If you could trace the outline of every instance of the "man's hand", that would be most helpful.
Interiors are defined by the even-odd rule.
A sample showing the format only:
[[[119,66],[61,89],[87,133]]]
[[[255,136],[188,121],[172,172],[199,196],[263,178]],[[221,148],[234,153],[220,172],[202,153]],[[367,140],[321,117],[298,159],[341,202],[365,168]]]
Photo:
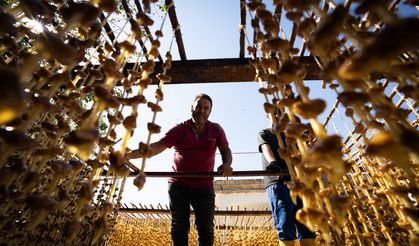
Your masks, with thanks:
[[[138,149],[134,150],[127,150],[124,156],[124,159],[127,160],[140,158],[145,157],[145,155],[141,153],[142,152]]]
[[[271,161],[267,167],[266,166],[266,170],[271,171],[281,171],[282,169],[277,161]]]
[[[128,160],[130,159],[145,158],[151,158],[151,157],[160,153],[166,149],[167,147],[163,144],[159,142],[151,143],[153,144],[148,145],[142,142],[139,143],[139,148],[131,151],[127,151],[124,158]]]
[[[127,160],[134,159],[132,158],[133,154],[132,152],[134,151],[127,148],[125,152],[124,159]]]
[[[220,165],[217,169],[218,173],[222,174],[224,176],[228,176],[232,175],[233,171],[232,167],[231,166],[226,164],[224,164]]]

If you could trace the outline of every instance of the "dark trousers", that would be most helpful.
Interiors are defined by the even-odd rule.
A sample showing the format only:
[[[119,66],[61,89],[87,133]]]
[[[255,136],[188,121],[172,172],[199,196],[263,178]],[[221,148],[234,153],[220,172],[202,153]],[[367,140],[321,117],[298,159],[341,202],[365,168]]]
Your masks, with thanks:
[[[195,213],[195,223],[198,233],[198,238],[199,246],[213,245],[214,239],[214,221],[215,199],[215,194],[213,188],[191,188],[173,183],[169,183],[169,191],[170,207],[172,218],[171,229],[172,245],[177,246],[188,246],[188,236],[190,225],[190,207],[191,205]]]

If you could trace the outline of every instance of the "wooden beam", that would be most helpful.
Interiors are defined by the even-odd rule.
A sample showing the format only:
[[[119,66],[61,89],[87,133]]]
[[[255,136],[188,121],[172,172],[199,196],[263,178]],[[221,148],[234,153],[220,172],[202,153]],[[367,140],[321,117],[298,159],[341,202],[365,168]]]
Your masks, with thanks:
[[[127,18],[131,18],[132,16],[131,10],[130,9],[126,1],[127,0],[121,0],[121,3],[124,9],[127,16]]]
[[[154,41],[153,36],[151,33],[151,32],[148,26],[142,26],[146,32],[147,34],[148,39],[149,37],[150,43]],[[143,12],[140,2],[137,0],[134,1],[134,2],[137,8],[138,12]],[[163,62],[163,60],[159,52],[158,56],[158,60],[161,62]]]
[[[240,0],[240,41],[239,39],[240,45],[239,58],[244,58],[245,56],[245,35],[246,17],[246,4],[245,0]]]
[[[130,21],[136,21],[130,18],[132,18],[132,14],[128,4],[127,4],[126,0],[121,0],[122,5],[126,13],[128,19],[130,19]],[[148,51],[144,44],[144,43],[141,38],[138,38],[137,40],[139,43],[140,47],[142,47],[142,49],[143,53],[147,60],[148,60]],[[160,56],[161,62],[162,60]]]
[[[225,59],[211,59],[199,60],[177,61],[173,61],[171,69],[167,70],[167,74],[171,76],[173,80],[170,84],[206,83],[233,82],[254,82],[255,76],[254,68],[249,63],[249,58],[240,59],[236,58],[229,58]],[[300,62],[306,65],[307,73],[306,80],[318,80],[320,70],[313,57],[306,56],[304,57],[300,57]],[[162,72],[162,64],[157,61],[155,68],[155,72],[152,77],[158,73]],[[126,65],[125,70],[134,68],[132,63]],[[158,80],[154,80],[152,83],[157,84]]]
[[[290,42],[290,47],[294,47],[294,43],[297,36],[297,24],[295,23],[293,23],[291,34],[289,44]]]
[[[179,54],[182,61],[186,61],[187,60],[184,46],[181,32],[179,23],[176,15],[175,8],[173,1],[174,0],[165,0],[165,5],[166,5],[170,20],[171,21],[172,27],[175,33],[176,42],[178,47]]]
[[[104,26],[106,33],[111,41],[112,42],[114,42],[115,38],[115,36],[111,28],[106,19],[105,15],[102,12],[99,17],[99,18],[101,22],[105,21]]]

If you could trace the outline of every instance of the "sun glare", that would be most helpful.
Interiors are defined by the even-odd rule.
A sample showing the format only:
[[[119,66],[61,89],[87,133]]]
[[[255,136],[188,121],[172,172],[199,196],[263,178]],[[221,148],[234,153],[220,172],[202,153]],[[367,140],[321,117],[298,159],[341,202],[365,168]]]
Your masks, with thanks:
[[[36,20],[27,18],[28,17],[24,17],[22,20],[23,24],[24,22],[26,27],[31,29],[31,31],[37,34],[42,33],[44,28],[43,24]]]

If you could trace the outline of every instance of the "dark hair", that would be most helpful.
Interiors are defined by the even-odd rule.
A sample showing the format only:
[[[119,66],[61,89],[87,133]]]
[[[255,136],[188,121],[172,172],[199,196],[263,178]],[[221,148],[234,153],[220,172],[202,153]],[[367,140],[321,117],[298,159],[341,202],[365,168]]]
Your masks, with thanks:
[[[194,102],[195,102],[200,99],[203,98],[209,101],[211,105],[211,109],[213,106],[213,105],[211,97],[206,94],[202,93],[199,94],[195,97]]]

